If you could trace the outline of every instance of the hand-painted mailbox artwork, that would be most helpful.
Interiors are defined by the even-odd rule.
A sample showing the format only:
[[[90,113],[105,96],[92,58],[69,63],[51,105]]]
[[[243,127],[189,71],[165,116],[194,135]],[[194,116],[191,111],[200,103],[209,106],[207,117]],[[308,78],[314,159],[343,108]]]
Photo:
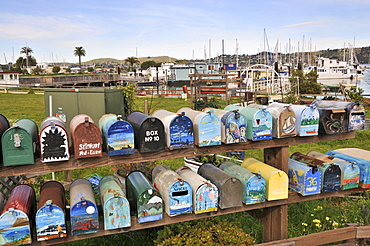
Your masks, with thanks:
[[[292,159],[288,159],[288,166],[289,188],[294,191],[295,191],[303,196],[317,194],[321,193],[321,171],[316,167],[310,166],[304,163]]]
[[[106,151],[109,156],[119,155],[132,154],[135,152],[134,133],[133,127],[126,121],[122,120],[119,116],[112,114],[106,114],[101,117],[99,121],[99,128],[101,129],[103,138],[104,147]]]
[[[346,107],[344,104],[337,104],[335,101],[317,100],[311,103],[316,106],[319,111],[320,117],[320,121],[319,132],[327,134],[333,134],[347,132],[348,130],[348,115]]]
[[[291,107],[290,105],[281,103],[280,103],[275,102],[270,104],[267,108],[268,111],[272,114],[273,120],[273,136],[276,138],[292,137],[296,136],[296,117],[295,113]]]
[[[65,161],[70,159],[68,135],[65,124],[61,119],[53,116],[45,118],[41,124],[39,137],[41,161],[44,162]]]
[[[319,125],[319,112],[314,105],[304,106],[306,105],[291,105],[291,106],[294,111],[296,116],[296,120],[297,134],[299,136],[311,136],[318,135]]]
[[[154,112],[152,117],[156,117],[162,121],[164,125],[166,138],[167,146],[170,150],[177,149],[186,148],[190,148],[194,147],[194,139],[193,124],[190,118],[186,116],[184,112],[180,114],[173,113],[166,110],[161,109]]]
[[[126,197],[125,191],[122,189],[122,185],[118,177],[113,175],[109,175],[102,178],[99,183],[99,188],[104,218],[104,226],[105,230],[121,228],[127,227],[131,226],[130,207],[129,203]]]

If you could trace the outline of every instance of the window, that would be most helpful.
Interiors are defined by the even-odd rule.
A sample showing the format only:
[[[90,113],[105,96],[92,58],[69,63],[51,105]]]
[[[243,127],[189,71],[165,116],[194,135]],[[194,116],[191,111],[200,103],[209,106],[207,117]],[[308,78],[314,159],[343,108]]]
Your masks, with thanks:
[[[12,81],[13,78],[13,74],[10,74],[9,77]]]
[[[4,75],[2,73],[0,76],[0,80],[3,80],[4,79]]]

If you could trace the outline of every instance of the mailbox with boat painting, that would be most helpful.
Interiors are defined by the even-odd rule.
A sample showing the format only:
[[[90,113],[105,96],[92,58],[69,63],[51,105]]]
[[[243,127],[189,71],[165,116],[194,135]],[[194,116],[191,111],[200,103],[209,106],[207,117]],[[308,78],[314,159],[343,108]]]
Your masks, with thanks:
[[[296,131],[296,116],[294,111],[291,106],[287,104],[274,102],[270,104],[267,108],[268,111],[272,114],[273,122],[273,137],[276,138],[292,137],[296,136],[297,132]]]
[[[343,133],[348,131],[348,116],[346,107],[342,104],[337,104],[333,101],[325,102],[325,100],[317,100],[312,103],[319,111],[320,116],[319,127],[319,132],[326,134],[332,134]]]
[[[320,184],[322,193],[323,192],[330,192],[340,190],[341,182],[341,171],[339,166],[335,164],[326,162],[322,160],[309,156],[299,152],[295,152],[297,153],[292,154],[290,158],[306,164],[313,167],[317,167],[321,172],[321,184]]]
[[[152,177],[153,185],[160,193],[164,202],[165,208],[166,213],[170,216],[174,216],[186,213],[191,213],[193,210],[193,205],[192,188],[188,182],[184,180],[174,171],[166,165],[158,165],[153,169],[152,173]]]
[[[229,111],[237,110],[246,118],[247,124],[247,131],[246,135],[249,140],[255,141],[267,139],[272,139],[272,116],[270,112],[266,110],[263,106],[261,107],[253,107],[247,108],[234,105],[229,105],[224,108]]]
[[[218,205],[218,188],[213,184],[186,166],[182,166],[176,170],[182,179],[188,182],[192,188],[193,196],[193,210],[195,214],[205,213],[208,212],[217,211]]]
[[[103,212],[104,220],[104,229],[108,230],[127,227],[131,226],[130,207],[129,203],[126,197],[126,193],[122,186],[120,179],[116,176],[112,175],[107,175],[100,180],[99,185],[99,190]]]
[[[171,112],[166,110],[161,109],[153,112],[153,117],[156,117],[162,121],[164,125],[166,142],[167,147],[171,150],[175,149],[190,148],[194,147],[194,139],[193,124],[190,118],[186,116],[184,112],[179,114]]]
[[[296,127],[297,135],[300,136],[311,136],[318,135],[319,127],[319,112],[314,105],[291,105],[291,107],[294,111],[296,116]]]
[[[162,220],[163,216],[163,203],[161,195],[158,190],[155,189],[145,175],[140,171],[132,171],[126,178],[126,183],[127,197],[130,203],[131,210],[137,217],[139,223]]]
[[[247,204],[253,204],[267,201],[266,200],[266,182],[264,177],[262,177],[260,173],[254,173],[241,166],[234,163],[230,161],[226,161],[220,165],[220,169],[239,179],[242,182],[244,190],[243,199],[243,203]]]
[[[99,120],[99,128],[101,129],[103,140],[103,146],[105,150],[109,156],[120,155],[133,154],[135,151],[134,146],[135,148],[134,137],[134,132],[133,128],[130,123],[122,119],[120,115],[110,114],[104,114]]]
[[[221,122],[221,141],[226,144],[230,144],[234,143],[245,142],[247,141],[246,134],[247,126],[247,122],[244,115],[242,114],[237,110],[232,111],[226,110],[217,109],[213,109],[216,116],[220,118]],[[204,111],[210,110],[210,108],[205,108]]]
[[[341,190],[345,190],[359,187],[360,179],[360,170],[359,166],[355,163],[351,162],[338,158],[325,154],[320,153],[315,151],[311,151],[307,153],[307,155],[331,164],[338,165],[341,171]]]
[[[77,235],[95,233],[99,230],[99,217],[98,210],[95,199],[93,190],[91,184],[88,180],[80,178],[73,181],[70,186],[70,214],[71,232],[72,236]]]
[[[198,111],[185,107],[178,110],[177,113],[181,114],[183,112],[192,120],[194,129],[194,139],[195,145],[198,145],[200,147],[206,146],[221,145],[221,122],[219,118],[214,113],[213,109],[210,109],[205,112]]]
[[[62,161],[70,160],[69,143],[68,134],[66,128],[65,122],[58,117],[51,116],[46,118],[45,118],[41,124],[40,129],[39,139],[40,147],[40,160],[45,163],[47,162]]]

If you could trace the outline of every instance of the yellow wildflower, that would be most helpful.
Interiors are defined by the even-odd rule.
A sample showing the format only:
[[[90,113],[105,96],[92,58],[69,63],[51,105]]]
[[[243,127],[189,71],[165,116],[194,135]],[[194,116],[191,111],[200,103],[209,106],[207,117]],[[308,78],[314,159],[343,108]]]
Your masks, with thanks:
[[[315,219],[311,222],[317,223],[321,223],[322,222],[318,219]]]
[[[328,217],[326,217],[327,222],[330,218]]]
[[[306,223],[302,223],[303,226],[308,226],[308,224]]]

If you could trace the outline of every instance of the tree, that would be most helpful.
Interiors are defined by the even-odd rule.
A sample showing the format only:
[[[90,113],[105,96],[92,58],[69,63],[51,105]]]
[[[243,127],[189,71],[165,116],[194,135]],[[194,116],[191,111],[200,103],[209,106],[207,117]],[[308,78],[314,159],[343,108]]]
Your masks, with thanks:
[[[21,54],[25,54],[26,56],[26,66],[28,69],[29,63],[29,57],[30,55],[28,54],[33,53],[33,50],[29,47],[25,46],[23,47],[22,47],[20,52]]]
[[[39,75],[44,72],[43,69],[42,70],[39,66],[35,66],[37,67],[33,69],[32,72],[33,74],[38,75]]]
[[[124,62],[129,64],[130,72],[132,68],[133,68],[134,64],[138,64],[140,63],[138,59],[135,57],[129,57],[124,60]]]
[[[292,72],[292,75],[290,79],[291,88],[289,93],[288,94],[286,99],[288,99],[289,103],[292,103],[296,97],[295,95],[306,94],[321,94],[321,86],[317,81],[318,76],[316,71],[309,71],[311,72],[305,74],[302,70],[298,69],[294,69]]]
[[[152,60],[148,61],[146,61],[142,63],[140,67],[141,67],[142,70],[145,70],[149,68],[150,67],[160,67],[161,65],[161,63],[158,63]]]
[[[55,66],[52,68],[52,72],[55,74],[59,73],[61,69],[60,66]]]
[[[75,47],[74,54],[74,55],[79,57],[79,61],[80,71],[81,69],[81,56],[85,56],[86,54],[86,53],[85,49],[81,46],[79,47]]]
[[[31,56],[28,56],[28,59],[21,57],[19,57],[16,61],[15,66],[17,70],[21,70],[24,66],[24,64],[27,64],[27,59],[30,66],[36,66],[37,64],[37,62],[35,58]]]
[[[94,68],[93,67],[89,67],[88,66],[87,71],[91,73],[92,72],[94,72]]]

